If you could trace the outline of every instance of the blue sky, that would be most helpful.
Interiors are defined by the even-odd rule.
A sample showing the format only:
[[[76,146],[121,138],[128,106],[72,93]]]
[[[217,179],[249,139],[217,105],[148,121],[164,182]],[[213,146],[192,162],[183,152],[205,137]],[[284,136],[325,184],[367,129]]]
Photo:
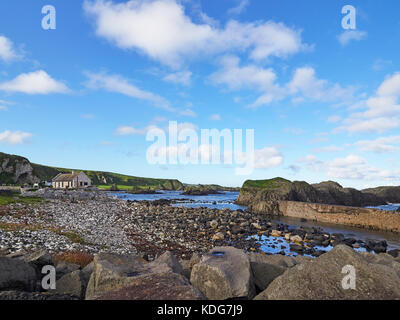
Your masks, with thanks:
[[[188,183],[215,183],[237,187],[247,179],[262,179],[280,176],[293,180],[304,180],[311,183],[334,179],[345,186],[361,188],[380,185],[399,185],[400,163],[400,78],[399,69],[400,25],[398,1],[291,1],[222,0],[218,1],[170,0],[106,1],[17,0],[0,2],[0,151],[25,156],[35,163],[72,168],[103,170],[148,177],[175,178]],[[254,129],[257,167],[249,176],[236,175],[231,165],[150,165],[146,159],[146,151],[152,143],[145,140],[148,128],[166,128],[169,121],[176,121],[183,127],[196,129]],[[342,8],[345,4],[356,7],[356,30],[344,30],[342,26]],[[42,29],[42,7],[49,4],[56,8],[56,30]]]

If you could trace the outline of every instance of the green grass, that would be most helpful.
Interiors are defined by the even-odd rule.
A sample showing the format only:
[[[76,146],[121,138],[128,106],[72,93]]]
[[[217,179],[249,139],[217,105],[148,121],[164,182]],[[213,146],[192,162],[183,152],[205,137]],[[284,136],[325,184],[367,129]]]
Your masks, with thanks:
[[[264,180],[248,180],[243,184],[243,188],[252,188],[267,189],[271,190],[278,189],[283,185],[284,185],[292,183],[290,181],[283,178],[278,177],[276,178]]]
[[[42,198],[28,197],[22,197],[18,195],[11,195],[13,196],[5,195],[0,195],[0,205],[6,205],[14,203],[19,203],[32,204],[42,202],[43,200]]]

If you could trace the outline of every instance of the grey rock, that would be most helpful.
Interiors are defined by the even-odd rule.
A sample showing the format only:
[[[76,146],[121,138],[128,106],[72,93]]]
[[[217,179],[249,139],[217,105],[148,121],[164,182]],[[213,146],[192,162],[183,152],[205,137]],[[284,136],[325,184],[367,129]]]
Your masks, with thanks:
[[[252,272],[248,255],[242,250],[231,247],[216,247],[207,254],[203,256],[200,262],[193,266],[190,282],[200,290],[208,299],[215,300],[235,298],[252,298],[255,294],[255,289]],[[219,253],[223,253],[221,256]]]
[[[87,283],[82,275],[81,270],[77,270],[63,276],[63,277],[56,282],[56,289],[50,291],[50,292],[62,295],[68,295],[77,297],[81,299],[85,298],[86,286],[87,288]]]
[[[149,273],[149,267],[144,265],[144,260],[134,255],[121,255],[106,253],[103,253],[95,255],[94,260],[93,271],[90,277],[85,298],[89,300],[93,299],[97,296],[113,289],[114,289],[130,283],[132,277]]]
[[[263,300],[284,300],[288,299],[301,300],[330,300],[334,299],[341,300],[368,300],[391,299],[400,299],[400,279],[396,271],[393,267],[382,264],[372,263],[349,247],[344,245],[338,245],[329,252],[312,261],[303,263],[289,269],[283,274],[275,279],[267,288],[254,299]],[[356,289],[344,289],[342,286],[342,281],[349,273],[342,273],[343,267],[348,266],[353,266],[356,274]]]
[[[176,273],[181,274],[183,273],[183,269],[180,263],[170,251],[166,251],[165,253],[160,256],[154,261],[150,264],[153,266],[156,266],[160,264],[166,264],[170,269],[171,267],[172,272]]]
[[[0,293],[0,300],[16,300],[20,301],[27,300],[37,300],[41,301],[46,300],[78,300],[78,298],[72,296],[47,293],[34,292],[14,291],[3,291],[1,292]]]
[[[37,279],[36,270],[28,263],[22,260],[9,258],[9,257],[0,256],[0,290],[16,290],[31,291],[35,289]]]
[[[62,261],[63,262],[58,263],[56,267],[56,279],[58,280],[67,274],[75,271],[80,269],[80,266],[76,264],[66,262]]]

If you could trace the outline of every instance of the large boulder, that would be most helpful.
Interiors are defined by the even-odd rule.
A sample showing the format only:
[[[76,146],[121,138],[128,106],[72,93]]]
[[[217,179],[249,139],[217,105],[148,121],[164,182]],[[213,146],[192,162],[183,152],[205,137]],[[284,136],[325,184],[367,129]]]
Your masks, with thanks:
[[[285,299],[304,300],[321,300],[343,299],[348,300],[355,299],[359,300],[372,299],[400,299],[400,279],[394,267],[383,264],[370,262],[351,248],[344,245],[337,245],[336,247],[313,261],[306,262],[289,269],[285,273],[278,277],[260,294],[254,299],[265,300],[281,300]],[[346,283],[350,275],[346,269],[350,266],[354,267],[355,275],[355,289],[343,287],[342,281]]]
[[[90,300],[95,298],[98,295],[127,284],[133,279],[130,278],[140,275],[149,273],[149,267],[145,265],[145,261],[140,257],[133,255],[120,255],[108,253],[101,253],[94,256],[93,265],[93,271],[91,274],[87,289],[85,298]]]
[[[179,274],[170,272],[166,273],[159,273],[136,277],[127,285],[107,292],[97,297],[98,300],[177,300],[205,300],[206,298],[198,289],[191,285],[185,277]]]
[[[168,273],[182,273],[182,267],[176,259],[171,253],[166,252],[153,262],[149,263],[139,256],[135,255],[120,255],[108,253],[103,253],[95,255],[93,262],[93,270],[91,273],[85,296],[86,299],[91,300],[104,295],[109,291],[122,288],[136,281],[138,277],[157,274]],[[81,271],[88,275],[91,269],[87,270],[85,269]]]
[[[150,265],[155,267],[164,264],[170,268],[172,272],[176,273],[181,274],[183,273],[183,269],[182,266],[172,253],[170,251],[166,251],[165,253],[160,256],[150,264]]]
[[[193,285],[200,289],[207,298],[213,300],[218,300],[234,298],[252,298],[255,294],[255,289],[252,272],[248,255],[242,250],[231,247],[216,247],[207,254],[204,255],[199,263],[193,266],[190,280]]]
[[[62,261],[63,262],[58,263],[56,267],[56,279],[58,280],[67,274],[75,271],[80,269],[80,266],[76,264],[66,262]]]
[[[18,259],[13,259],[8,257],[0,256],[0,290],[16,290],[31,291],[35,289],[37,279],[36,270],[28,263],[22,260]]]
[[[61,295],[67,295],[76,297],[80,299],[84,299],[86,290],[88,283],[88,279],[86,278],[81,270],[76,270],[67,274],[57,281],[55,290],[50,291]]]
[[[7,256],[13,259],[17,259],[22,260],[28,263],[33,267],[34,267],[36,271],[38,276],[40,277],[42,273],[41,272],[43,266],[50,265],[54,265],[54,262],[52,257],[45,249],[41,249],[33,252],[27,252],[21,251],[13,253]]]
[[[298,263],[292,258],[287,256],[279,255],[268,255],[260,253],[250,253],[249,256],[254,278],[254,282],[257,288],[261,291],[265,290],[272,281],[279,276],[285,272],[287,268],[292,267]]]

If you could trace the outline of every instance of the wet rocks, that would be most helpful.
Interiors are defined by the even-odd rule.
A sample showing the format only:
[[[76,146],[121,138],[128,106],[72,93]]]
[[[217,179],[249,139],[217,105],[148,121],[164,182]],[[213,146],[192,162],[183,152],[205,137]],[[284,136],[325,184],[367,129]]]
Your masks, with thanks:
[[[207,254],[203,256],[200,262],[194,266],[191,275],[190,281],[195,286],[209,299],[214,300],[218,300],[234,298],[253,298],[255,291],[251,267],[249,258],[246,253],[242,250],[231,247],[216,247]]]

